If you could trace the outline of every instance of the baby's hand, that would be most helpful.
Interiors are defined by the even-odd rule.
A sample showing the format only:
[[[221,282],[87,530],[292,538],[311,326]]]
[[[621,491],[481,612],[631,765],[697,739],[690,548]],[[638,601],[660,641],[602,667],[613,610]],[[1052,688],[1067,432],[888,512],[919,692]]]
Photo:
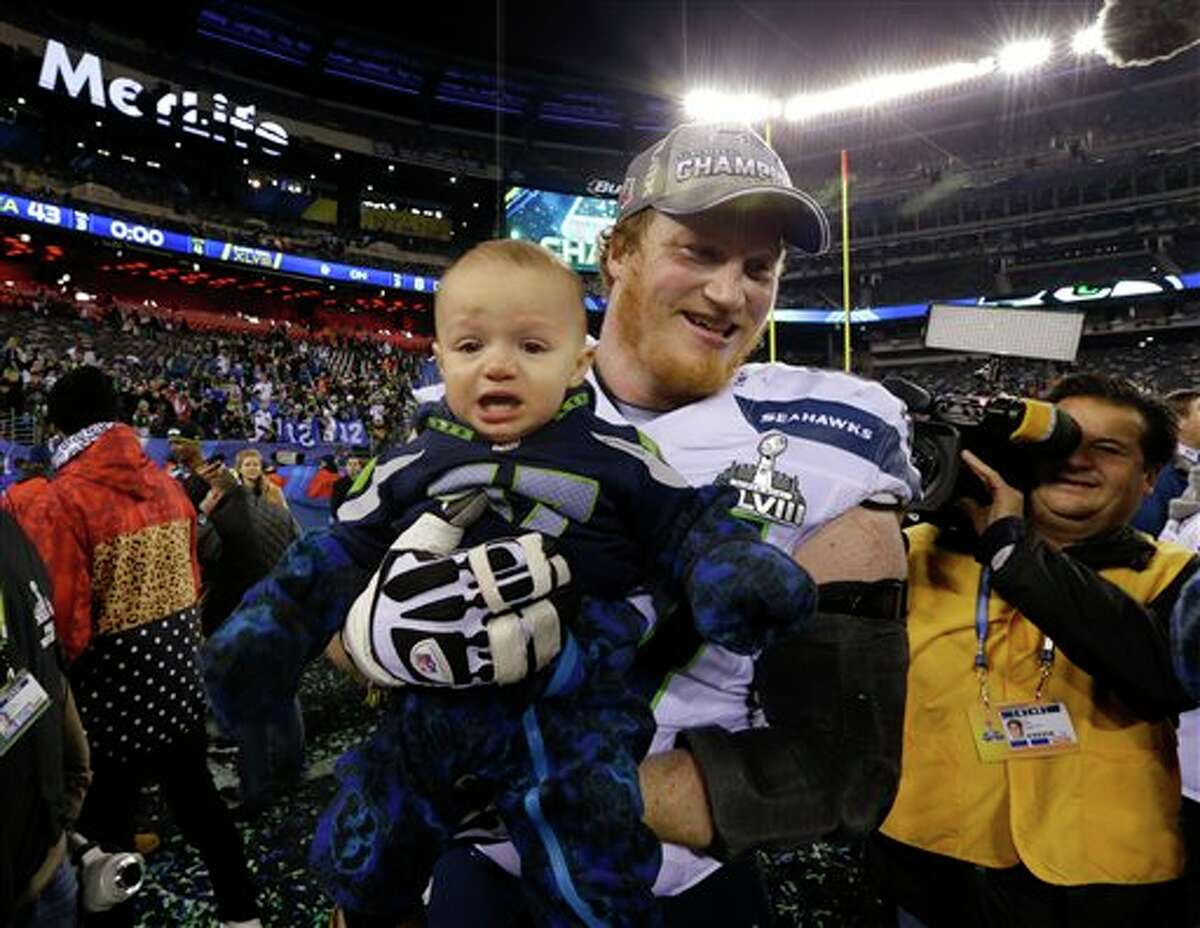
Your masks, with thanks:
[[[341,636],[342,645],[356,668],[374,684],[386,687],[406,685],[457,688],[516,682],[544,667],[562,648],[561,610],[571,592],[569,567],[541,535],[531,533],[514,538],[504,538],[448,553],[393,549],[350,609]]]
[[[761,541],[742,538],[724,541],[700,555],[694,562],[686,583],[697,631],[706,639],[740,654],[752,654],[801,629],[816,609],[818,589],[809,574],[780,549]]]

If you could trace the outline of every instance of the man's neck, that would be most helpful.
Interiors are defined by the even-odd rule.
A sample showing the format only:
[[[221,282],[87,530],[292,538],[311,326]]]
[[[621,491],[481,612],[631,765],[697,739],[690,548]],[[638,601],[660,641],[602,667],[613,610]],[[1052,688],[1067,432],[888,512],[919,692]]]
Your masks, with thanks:
[[[1034,529],[1036,536],[1050,547],[1056,550],[1060,550],[1092,540],[1108,534],[1115,530],[1111,527],[1097,526],[1090,522],[1085,524],[1077,524],[1064,521],[1057,524],[1037,525]]]
[[[614,342],[605,342],[602,338],[596,349],[594,365],[596,375],[604,390],[615,403],[629,405],[648,411],[665,412],[675,407],[677,403],[663,397],[653,389],[653,378],[636,359],[624,355],[619,346],[614,347]]]
[[[1035,531],[1035,535],[1048,546],[1055,550],[1061,550],[1074,544],[1081,540],[1068,535],[1046,530],[1043,528]]]

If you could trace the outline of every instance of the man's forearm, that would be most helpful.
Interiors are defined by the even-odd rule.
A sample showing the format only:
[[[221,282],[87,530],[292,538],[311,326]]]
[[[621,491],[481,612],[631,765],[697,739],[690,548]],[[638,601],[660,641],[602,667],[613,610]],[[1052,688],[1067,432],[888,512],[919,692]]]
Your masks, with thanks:
[[[679,844],[702,851],[713,843],[714,831],[707,792],[698,766],[692,754],[684,750],[676,749],[647,757],[639,766],[639,780],[644,803],[644,821],[662,841]]]
[[[817,584],[846,581],[869,582],[880,580],[903,580],[907,575],[907,561],[899,525],[902,514],[895,511],[856,507],[828,523],[807,539],[794,552],[794,559],[807,570]]]
[[[1192,703],[1173,673],[1168,632],[1153,611],[1069,555],[1026,535],[1014,545],[1010,558],[992,576],[993,589],[1050,637],[1070,660],[1098,680],[1113,688],[1131,709],[1149,718],[1159,718],[1191,708]]]
[[[907,661],[907,642],[902,612],[897,608],[886,615],[828,615],[819,604],[811,629],[760,658],[760,697],[776,729],[723,733],[716,729],[688,733],[690,750],[675,750],[646,759],[639,770],[647,823],[661,839],[702,851],[717,841],[732,854],[757,841],[811,840],[837,833],[860,833],[876,825],[890,803],[897,780]],[[860,584],[864,603],[902,602],[900,582],[908,570],[896,512],[858,508],[832,521],[794,552],[795,559],[823,584],[833,584],[842,594]]]

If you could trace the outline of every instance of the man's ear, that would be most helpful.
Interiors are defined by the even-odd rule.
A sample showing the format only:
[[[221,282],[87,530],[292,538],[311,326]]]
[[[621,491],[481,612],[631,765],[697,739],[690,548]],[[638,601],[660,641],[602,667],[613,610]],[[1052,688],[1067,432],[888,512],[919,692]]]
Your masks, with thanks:
[[[1162,469],[1153,471],[1149,470],[1143,470],[1143,486],[1141,496],[1144,499],[1152,494],[1156,485],[1158,477]]]
[[[632,251],[623,237],[611,237],[611,231],[608,246],[604,249],[602,273],[605,285],[609,290],[626,275]]]
[[[580,386],[584,381],[593,363],[595,347],[585,342],[576,359],[574,369],[569,384],[572,388]]]
[[[432,350],[439,371],[442,375],[444,380],[444,371],[442,350],[440,345],[436,340],[432,344]]]

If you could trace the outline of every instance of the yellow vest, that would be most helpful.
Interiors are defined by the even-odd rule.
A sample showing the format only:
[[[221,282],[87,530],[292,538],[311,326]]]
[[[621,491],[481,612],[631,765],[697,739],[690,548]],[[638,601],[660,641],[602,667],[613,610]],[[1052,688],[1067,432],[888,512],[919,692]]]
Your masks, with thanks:
[[[981,568],[971,555],[935,547],[937,528],[924,524],[909,531],[908,624],[910,656],[901,779],[895,803],[881,830],[897,841],[975,864],[1001,869],[1022,863],[1041,880],[1058,886],[1097,883],[1140,884],[1169,880],[1182,875],[1184,856],[1178,822],[1181,787],[1172,725],[1140,721],[1059,650],[1042,699],[1066,704],[1081,747],[1074,753],[985,764],[978,757],[966,712],[981,699],[973,663],[977,645],[974,617]],[[1042,632],[995,593],[989,601],[987,648],[992,703],[1033,701],[1038,678]],[[1098,573],[1141,603],[1148,603],[1174,580],[1192,555],[1181,547],[1161,543],[1146,569],[1106,568]]]

